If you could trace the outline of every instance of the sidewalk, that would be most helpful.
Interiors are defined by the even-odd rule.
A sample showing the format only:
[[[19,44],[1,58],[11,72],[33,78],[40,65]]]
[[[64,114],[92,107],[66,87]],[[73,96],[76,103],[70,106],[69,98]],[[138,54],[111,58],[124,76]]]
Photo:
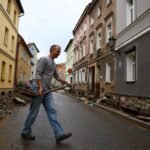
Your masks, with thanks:
[[[80,101],[85,102],[85,103],[90,105],[91,106],[92,106],[105,110],[120,116],[126,119],[127,119],[132,122],[137,124],[139,126],[143,128],[145,128],[149,130],[150,130],[150,122],[146,122],[131,116],[132,115],[130,115],[126,113],[121,111],[114,108],[110,108],[110,107],[95,103],[91,101],[87,101],[86,99],[78,97],[76,97],[68,93],[66,93],[62,90],[57,92],[60,92],[58,93],[64,94],[68,96],[72,97]]]

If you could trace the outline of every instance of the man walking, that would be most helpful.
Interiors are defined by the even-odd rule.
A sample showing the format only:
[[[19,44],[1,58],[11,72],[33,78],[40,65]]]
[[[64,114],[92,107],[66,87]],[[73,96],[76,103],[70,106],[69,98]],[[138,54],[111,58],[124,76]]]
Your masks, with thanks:
[[[50,123],[53,129],[55,135],[56,141],[57,145],[58,144],[63,140],[68,138],[73,135],[70,133],[65,134],[63,128],[57,119],[56,109],[55,109],[53,96],[52,93],[43,94],[43,92],[48,90],[50,87],[51,82],[53,75],[55,78],[55,79],[64,84],[68,84],[68,82],[60,77],[56,69],[56,65],[54,61],[54,59],[58,57],[60,55],[61,47],[58,45],[52,45],[50,48],[50,52],[49,56],[45,57],[41,57],[38,62],[36,72],[36,88],[34,85],[34,92],[39,95],[37,98],[34,98],[31,104],[30,108],[29,113],[26,119],[22,133],[22,137],[29,140],[34,140],[35,138],[36,137],[32,135],[31,127],[35,120],[39,110],[41,104],[43,104],[44,107],[48,117]]]

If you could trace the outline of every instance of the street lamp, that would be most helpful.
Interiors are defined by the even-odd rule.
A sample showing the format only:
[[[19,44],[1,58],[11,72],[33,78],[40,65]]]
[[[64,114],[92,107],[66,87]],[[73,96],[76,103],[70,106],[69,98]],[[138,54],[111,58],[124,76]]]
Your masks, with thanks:
[[[112,35],[109,39],[109,43],[111,50],[113,50],[115,46],[116,40]]]

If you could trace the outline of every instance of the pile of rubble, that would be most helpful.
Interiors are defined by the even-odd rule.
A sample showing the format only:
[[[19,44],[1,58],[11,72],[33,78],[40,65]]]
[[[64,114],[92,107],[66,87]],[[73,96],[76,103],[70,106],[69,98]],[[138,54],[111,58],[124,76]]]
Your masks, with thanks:
[[[21,94],[21,90],[20,89],[16,89],[13,94],[9,95],[3,96],[0,97],[0,120],[4,118],[9,114],[16,114],[18,112],[18,108],[21,106],[25,106],[28,103],[30,103],[32,99],[28,97],[24,96]]]
[[[146,121],[150,121],[150,98],[147,98],[135,96],[123,95],[113,94],[109,94],[103,97],[98,100],[97,99],[97,103],[107,105],[115,108],[118,109],[122,110],[132,115],[132,116],[136,116],[136,117]]]

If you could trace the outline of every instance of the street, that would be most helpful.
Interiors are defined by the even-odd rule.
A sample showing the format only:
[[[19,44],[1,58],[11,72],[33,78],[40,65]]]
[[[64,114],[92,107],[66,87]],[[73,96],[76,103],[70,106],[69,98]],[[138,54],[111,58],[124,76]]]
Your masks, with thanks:
[[[55,144],[55,140],[52,128],[50,127],[43,105],[41,108],[35,123],[33,127],[33,133],[36,137],[36,141],[26,141],[21,138],[20,134],[23,127],[24,121],[28,112],[29,105],[20,108],[18,114],[8,116],[8,117],[0,122],[0,150],[150,150],[150,132],[147,130],[140,127],[135,124],[116,115],[106,111],[91,106],[77,100],[71,97],[58,93],[54,93],[54,96],[58,113],[58,117],[62,124],[66,132],[72,132],[73,136],[65,141],[62,142],[62,144],[58,145]]]

